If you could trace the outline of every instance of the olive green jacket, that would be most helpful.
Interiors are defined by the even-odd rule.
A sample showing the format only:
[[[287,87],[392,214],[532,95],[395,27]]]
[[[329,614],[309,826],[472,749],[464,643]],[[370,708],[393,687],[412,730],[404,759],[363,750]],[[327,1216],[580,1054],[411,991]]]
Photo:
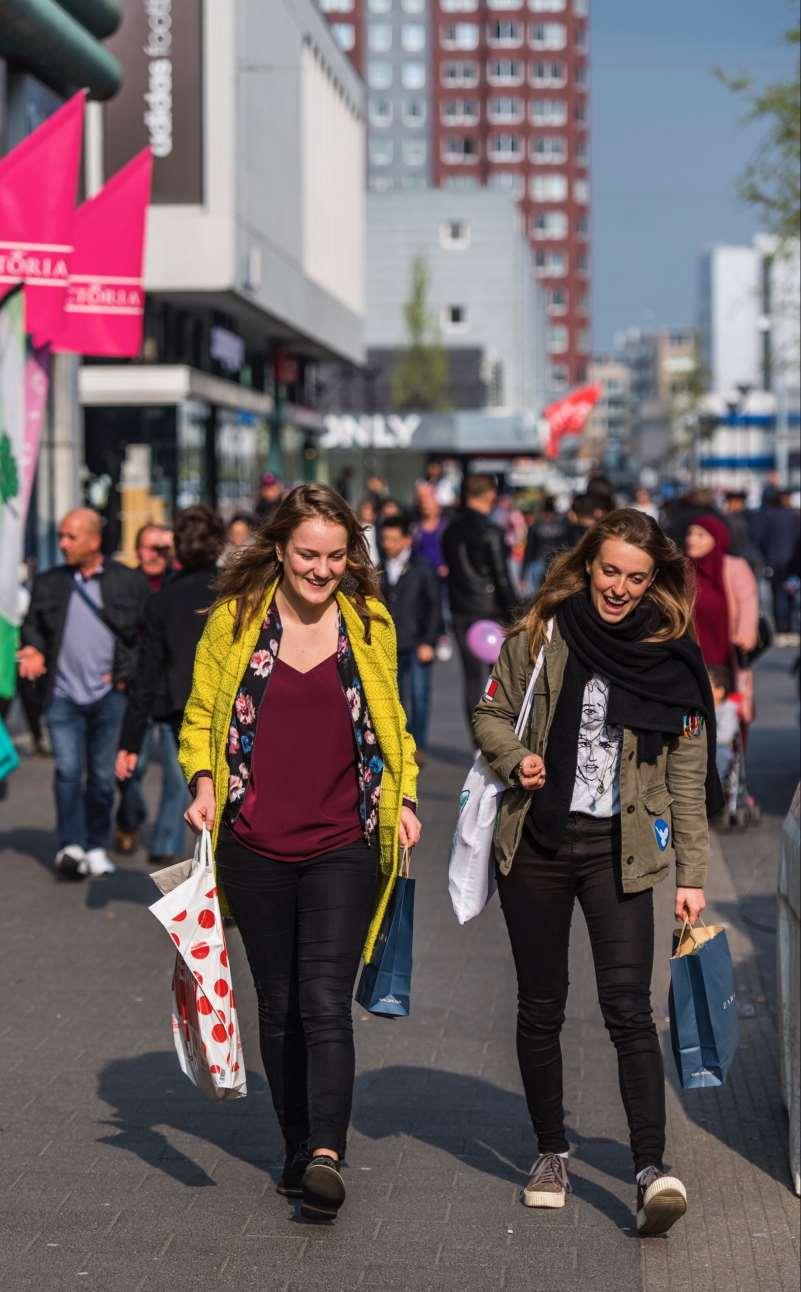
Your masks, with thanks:
[[[621,841],[621,873],[624,892],[639,892],[664,879],[675,862],[677,887],[704,887],[707,874],[709,842],[705,787],[707,763],[707,740],[703,723],[686,724],[693,734],[666,740],[655,764],[637,764],[637,734],[624,728],[620,768]],[[496,860],[504,875],[510,871],[519,844],[532,793],[521,788],[514,774],[522,759],[532,751],[545,759],[551,725],[562,685],[569,650],[554,623],[552,639],[545,649],[544,665],[535,685],[528,735],[521,744],[513,732],[532,673],[528,634],[522,631],[506,640],[492,675],[497,686],[489,686],[472,719],[475,740],[494,772],[510,787],[503,796],[496,823],[494,840]]]

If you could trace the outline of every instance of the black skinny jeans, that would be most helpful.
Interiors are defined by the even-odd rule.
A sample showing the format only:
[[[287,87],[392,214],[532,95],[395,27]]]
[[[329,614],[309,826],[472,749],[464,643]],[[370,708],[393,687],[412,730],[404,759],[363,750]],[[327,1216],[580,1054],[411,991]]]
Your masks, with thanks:
[[[261,1051],[274,1106],[290,1154],[308,1139],[311,1151],[326,1147],[344,1156],[351,1111],[355,1064],[351,1003],[354,982],[377,893],[378,852],[362,841],[306,862],[288,863],[265,858],[242,846],[230,831],[222,829],[217,854],[218,878],[242,937],[257,992]]]
[[[617,1051],[621,1093],[629,1125],[635,1171],[661,1163],[665,1144],[665,1096],[662,1057],[651,1010],[650,991],[654,946],[652,890],[624,895],[619,877],[620,835],[619,818],[601,819],[573,813],[557,853],[532,849],[525,834],[508,877],[498,876],[499,891],[516,967],[519,988],[517,1049],[525,1093],[540,1152],[568,1152],[564,1126],[562,1057],[560,1039],[568,990],[568,955],[571,920],[576,897],[581,905],[589,931],[600,1004],[605,1023]]]

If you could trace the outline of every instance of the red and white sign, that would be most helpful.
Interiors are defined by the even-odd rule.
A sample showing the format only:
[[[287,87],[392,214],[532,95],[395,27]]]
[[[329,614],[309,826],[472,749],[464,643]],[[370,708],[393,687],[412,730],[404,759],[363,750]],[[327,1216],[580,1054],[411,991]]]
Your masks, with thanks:
[[[145,297],[143,286],[143,271],[146,217],[150,197],[152,173],[152,153],[145,148],[111,179],[98,194],[78,208],[75,219],[75,244],[62,323],[54,342],[54,350],[103,357],[137,357],[141,351]]]
[[[594,408],[601,398],[604,389],[599,385],[587,385],[576,389],[564,398],[555,402],[545,409],[543,415],[549,426],[549,440],[546,452],[547,457],[552,459],[558,457],[559,443],[563,436],[581,434]]]
[[[80,91],[0,161],[0,300],[19,282],[25,283],[26,328],[38,346],[51,341],[61,322],[74,243],[73,233],[83,126],[85,91]]]

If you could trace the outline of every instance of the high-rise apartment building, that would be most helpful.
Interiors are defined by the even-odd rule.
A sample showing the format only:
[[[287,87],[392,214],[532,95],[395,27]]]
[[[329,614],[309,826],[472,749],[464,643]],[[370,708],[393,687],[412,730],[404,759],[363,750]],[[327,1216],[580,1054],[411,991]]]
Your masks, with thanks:
[[[368,184],[374,192],[428,185],[458,189],[489,187],[513,193],[519,201],[534,254],[535,272],[548,297],[551,385],[556,391],[586,378],[589,349],[590,232],[588,0],[320,0],[341,46],[348,51],[367,82],[369,97]]]

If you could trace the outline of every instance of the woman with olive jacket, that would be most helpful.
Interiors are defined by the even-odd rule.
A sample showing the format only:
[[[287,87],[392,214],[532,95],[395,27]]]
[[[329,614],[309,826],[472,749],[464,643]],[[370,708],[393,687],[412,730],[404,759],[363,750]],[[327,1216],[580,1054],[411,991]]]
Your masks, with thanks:
[[[218,595],[196,654],[192,692],[181,733],[180,761],[195,798],[185,817],[193,830],[211,829],[223,906],[239,927],[257,990],[262,1054],[276,1113],[285,1138],[286,1160],[278,1192],[301,1200],[305,1215],[334,1218],[345,1197],[341,1171],[350,1116],[355,1064],[351,1010],[352,989],[361,954],[370,957],[397,876],[399,846],[414,847],[421,834],[415,811],[417,765],[398,695],[395,633],[389,613],[376,597],[375,577],[361,529],[345,501],[325,485],[301,485],[290,492],[251,544],[239,552],[219,575]]]
[[[665,1232],[686,1211],[686,1190],[678,1177],[664,1173],[665,1119],[664,1072],[649,1000],[654,948],[652,888],[676,866],[676,918],[694,923],[703,910],[709,847],[707,816],[723,804],[715,770],[714,706],[700,650],[690,635],[692,600],[685,558],[648,515],[624,508],[608,515],[571,551],[555,560],[527,616],[508,638],[473,719],[474,738],[493,769],[507,784],[496,825],[495,846],[499,890],[516,966],[519,990],[517,1043],[523,1083],[540,1152],[522,1196],[528,1207],[563,1207],[569,1187],[563,1105],[560,1037],[568,988],[569,933],[575,899],[581,905],[590,934],[601,1009],[617,1053],[621,1091],[628,1120],[638,1189],[637,1224],[641,1236]],[[541,648],[544,664],[535,684],[529,731],[519,742],[514,727]]]

